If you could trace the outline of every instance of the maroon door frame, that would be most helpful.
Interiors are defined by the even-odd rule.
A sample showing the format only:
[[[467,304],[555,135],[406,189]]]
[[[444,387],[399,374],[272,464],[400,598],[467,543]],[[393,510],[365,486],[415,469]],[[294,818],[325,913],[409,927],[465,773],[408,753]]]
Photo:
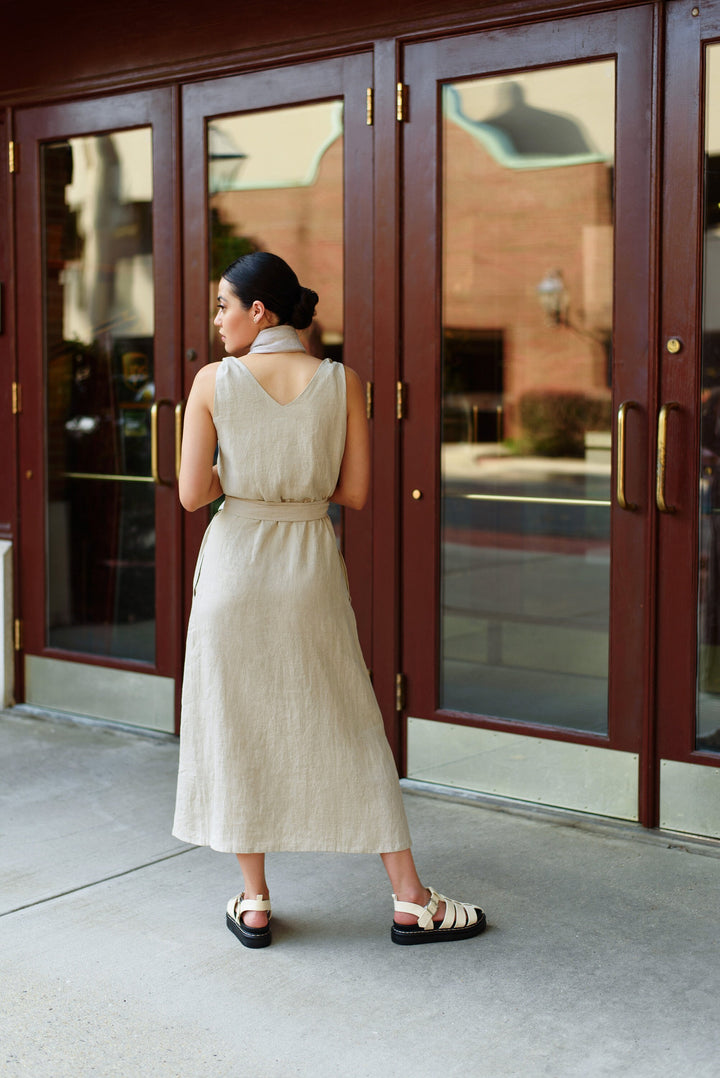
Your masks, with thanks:
[[[375,203],[374,212],[375,255],[374,280],[374,457],[372,493],[375,526],[373,530],[374,584],[372,669],[374,689],[385,720],[386,732],[398,765],[402,765],[402,716],[397,707],[397,676],[402,669],[400,654],[400,605],[401,585],[400,543],[401,529],[400,482],[400,442],[403,420],[397,416],[397,387],[401,377],[401,307],[400,284],[401,241],[401,135],[403,124],[397,121],[397,84],[401,69],[401,49],[398,40],[389,39],[376,43],[374,58]]]
[[[720,2],[707,0],[694,16],[689,6],[680,4],[667,6],[664,161],[662,330],[659,344],[661,375],[660,404],[675,403],[680,406],[668,415],[667,444],[666,502],[675,512],[658,514],[658,693],[658,756],[663,759],[720,767],[720,754],[695,750],[697,663],[697,607],[699,564],[699,480],[700,448],[698,415],[701,381],[704,142],[704,50],[707,42],[720,42]],[[670,337],[679,337],[683,345],[679,353],[670,355],[665,346]]]
[[[178,166],[173,127],[177,109],[174,91],[165,88],[77,102],[18,110],[15,116],[15,136],[23,159],[16,189],[17,234],[23,238],[16,252],[18,297],[33,297],[32,303],[19,300],[17,326],[19,376],[23,390],[23,410],[20,418],[18,463],[20,516],[19,539],[20,614],[24,623],[24,649],[27,653],[178,678],[180,648],[180,617],[179,513],[176,486],[156,485],[156,660],[155,665],[64,651],[45,646],[45,405],[43,325],[37,298],[43,295],[40,172],[39,149],[41,142],[142,126],[153,126],[153,253],[156,287],[155,312],[156,336],[156,398],[178,399],[179,288],[178,227],[177,214]],[[160,434],[161,475],[173,474],[173,421],[161,411]]]
[[[404,430],[404,457],[401,502],[404,522],[402,548],[404,603],[402,635],[408,714],[542,737],[609,747],[641,754],[640,817],[645,826],[655,823],[657,811],[656,771],[653,752],[652,697],[653,672],[652,623],[654,517],[652,479],[654,465],[656,240],[655,236],[657,167],[656,150],[654,55],[660,32],[655,8],[647,6],[562,20],[536,24],[407,46],[404,55],[404,80],[409,87],[412,115],[404,131],[404,376],[408,384],[409,411]],[[528,724],[437,710],[439,581],[438,564],[440,487],[439,458],[440,371],[441,219],[438,112],[439,86],[442,81],[616,56],[617,68],[617,108],[615,222],[616,265],[613,402],[615,414],[621,401],[632,400],[640,405],[629,413],[627,436],[627,486],[637,511],[621,511],[613,497],[612,518],[609,734],[602,737]],[[417,487],[423,491],[422,500],[412,500],[411,491]]]
[[[15,459],[16,424],[12,413],[12,382],[18,380],[15,368],[14,325],[13,252],[12,247],[13,229],[14,195],[12,178],[7,169],[0,169],[0,204],[3,208],[0,220],[0,284],[2,288],[0,295],[0,362],[3,372],[0,382],[0,413],[7,418],[0,426],[0,458],[9,463]],[[15,527],[16,504],[15,493],[16,476],[7,467],[0,491],[0,539],[11,540]],[[12,138],[11,116],[9,110],[0,109],[0,145],[6,146]]]
[[[373,55],[367,52],[200,82],[183,87],[184,283],[185,287],[183,393],[186,398],[198,369],[208,361],[207,256],[208,251],[206,122],[213,117],[340,98],[344,103],[345,205],[344,230],[345,263],[344,360],[366,381],[373,381],[373,256],[372,233],[373,207],[373,128],[367,122],[367,89],[373,85]],[[373,509],[372,502],[363,512],[345,511],[344,552],[349,572],[353,602],[366,661],[371,662],[373,639],[372,569]],[[188,584],[208,513],[184,514],[186,618],[192,592]]]

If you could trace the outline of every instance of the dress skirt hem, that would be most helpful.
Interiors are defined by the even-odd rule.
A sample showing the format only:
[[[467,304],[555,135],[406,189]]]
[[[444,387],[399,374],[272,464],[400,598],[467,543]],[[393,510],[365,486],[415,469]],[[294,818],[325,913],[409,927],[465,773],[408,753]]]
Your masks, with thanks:
[[[186,838],[180,833],[173,831],[173,837],[180,841],[199,848],[208,848],[220,853],[245,854],[308,853],[325,853],[377,855],[388,853],[396,853],[412,847],[410,842],[385,848],[346,846],[348,847],[332,846],[322,846],[318,844],[308,845],[299,844],[293,845],[271,846],[263,849],[243,849],[236,847],[230,847],[223,843]]]

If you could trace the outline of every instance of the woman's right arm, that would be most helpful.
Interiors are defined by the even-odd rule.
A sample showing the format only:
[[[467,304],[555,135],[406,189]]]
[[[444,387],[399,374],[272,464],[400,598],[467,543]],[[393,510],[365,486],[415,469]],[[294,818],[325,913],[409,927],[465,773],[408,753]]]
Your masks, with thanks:
[[[216,374],[220,363],[212,363],[201,368],[194,379],[185,410],[179,480],[179,497],[184,508],[192,512],[212,502],[223,493],[217,473],[217,466],[213,464],[217,442],[217,435],[212,417]]]

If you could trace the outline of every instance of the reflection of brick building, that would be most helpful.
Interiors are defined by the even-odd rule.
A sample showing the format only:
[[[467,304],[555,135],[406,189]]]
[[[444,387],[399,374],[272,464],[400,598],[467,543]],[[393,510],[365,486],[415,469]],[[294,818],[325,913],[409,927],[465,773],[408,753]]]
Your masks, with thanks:
[[[473,136],[448,120],[444,130],[445,154],[444,329],[495,331],[502,343],[505,434],[511,433],[517,403],[524,393],[531,389],[571,390],[593,396],[608,396],[608,356],[602,340],[611,326],[612,237],[611,232],[612,209],[609,170],[604,161],[524,170],[504,167]],[[570,296],[569,325],[549,323],[538,300],[537,285],[553,270],[560,269]]]
[[[444,127],[445,203],[444,323],[448,356],[458,358],[460,387],[446,384],[446,392],[464,396],[481,401],[481,409],[489,413],[502,401],[505,437],[518,433],[517,403],[528,390],[571,391],[593,397],[609,398],[609,337],[612,314],[612,171],[606,161],[588,152],[559,155],[538,167],[528,168],[520,155],[497,156],[488,124],[474,124],[461,115],[447,117]],[[338,137],[323,155],[313,183],[289,187],[227,191],[214,195],[211,202],[221,221],[262,248],[280,253],[297,269],[300,280],[320,293],[318,316],[325,339],[343,339],[342,257],[343,139]],[[569,324],[550,324],[538,301],[538,283],[558,269],[568,289]]]
[[[323,154],[314,183],[289,187],[221,192],[213,196],[210,202],[224,224],[231,224],[237,236],[246,236],[260,248],[280,254],[296,271],[301,284],[314,289],[320,297],[317,315],[324,336],[336,341],[343,338],[343,140],[340,136]]]

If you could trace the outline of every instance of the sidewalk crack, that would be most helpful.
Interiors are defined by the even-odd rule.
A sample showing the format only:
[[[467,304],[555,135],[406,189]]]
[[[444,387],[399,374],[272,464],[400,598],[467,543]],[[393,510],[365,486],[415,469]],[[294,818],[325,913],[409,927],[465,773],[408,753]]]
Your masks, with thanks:
[[[189,846],[184,848],[148,861],[144,863],[116,873],[53,894],[4,911],[0,911],[0,919],[22,911],[49,903],[70,895],[75,894],[107,882],[131,875],[144,869],[201,849],[201,847]]]

